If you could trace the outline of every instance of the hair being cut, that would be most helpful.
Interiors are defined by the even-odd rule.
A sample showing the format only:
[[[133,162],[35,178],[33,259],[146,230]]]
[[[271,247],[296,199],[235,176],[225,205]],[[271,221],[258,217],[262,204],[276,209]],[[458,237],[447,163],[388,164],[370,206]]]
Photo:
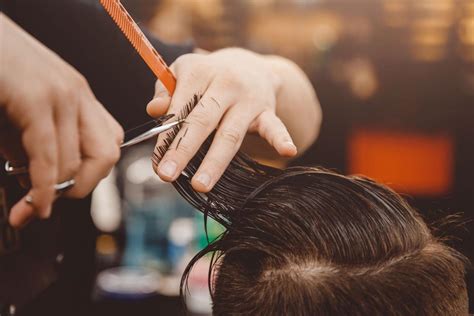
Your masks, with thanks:
[[[322,169],[306,167],[295,167],[282,170],[261,165],[239,151],[220,180],[207,195],[193,191],[190,181],[204,157],[210,145],[212,134],[174,184],[179,193],[198,210],[222,224],[226,229],[220,238],[211,242],[191,260],[182,278],[181,291],[184,296],[187,279],[194,264],[205,255],[212,254],[210,270],[210,285],[213,301],[213,314],[221,315],[468,315],[467,293],[464,277],[466,261],[461,255],[435,238],[419,215],[397,194],[386,187],[364,178],[343,176]],[[163,155],[169,145],[169,140],[158,154]]]

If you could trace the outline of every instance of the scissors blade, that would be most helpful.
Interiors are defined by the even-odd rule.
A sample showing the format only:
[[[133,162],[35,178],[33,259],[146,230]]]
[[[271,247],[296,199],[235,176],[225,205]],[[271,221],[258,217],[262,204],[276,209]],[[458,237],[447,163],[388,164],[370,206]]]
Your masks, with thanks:
[[[150,129],[161,125],[167,121],[175,116],[175,114],[166,114],[168,115],[164,115],[140,125],[127,130],[125,133],[125,142],[129,140]]]
[[[158,126],[155,127],[135,137],[124,143],[120,146],[120,148],[124,148],[140,143],[160,134],[161,133],[173,128],[178,125],[184,122],[184,119],[180,120],[179,120]]]

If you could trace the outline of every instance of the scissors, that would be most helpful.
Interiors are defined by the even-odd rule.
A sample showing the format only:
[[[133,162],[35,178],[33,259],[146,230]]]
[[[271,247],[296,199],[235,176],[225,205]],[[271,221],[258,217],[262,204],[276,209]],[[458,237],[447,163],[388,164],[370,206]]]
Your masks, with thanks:
[[[176,85],[176,79],[171,71],[162,58],[154,48],[121,3],[120,0],[99,0],[104,8],[109,14],[142,58],[157,77],[165,86],[172,96]],[[165,123],[175,115],[169,114],[129,130],[125,134],[124,141],[119,148],[126,148],[147,140],[184,122],[183,118],[169,123]],[[8,175],[16,175],[27,174],[29,171],[27,166],[13,167],[8,160],[5,164],[5,170]],[[74,179],[55,185],[56,192],[60,193],[65,191],[72,187],[75,183]]]
[[[153,137],[157,136],[161,133],[167,131],[184,122],[184,119],[179,119],[171,122],[167,122],[176,115],[174,114],[168,114],[139,126],[126,131],[124,137],[124,141],[120,146],[121,149],[129,147],[143,142]],[[16,167],[12,166],[10,162],[6,160],[4,168],[8,176],[29,174],[28,166],[20,166]],[[55,185],[56,193],[60,194],[66,191],[76,184],[73,178],[67,181]]]
[[[184,122],[184,119],[174,121],[167,123],[166,122],[175,116],[174,114],[169,114],[160,117],[152,121],[139,126],[129,130],[125,132],[124,142],[121,144],[120,148],[126,148],[145,141],[160,134],[161,133],[167,131]],[[141,132],[144,128],[145,132]],[[148,127],[151,126],[151,128]]]

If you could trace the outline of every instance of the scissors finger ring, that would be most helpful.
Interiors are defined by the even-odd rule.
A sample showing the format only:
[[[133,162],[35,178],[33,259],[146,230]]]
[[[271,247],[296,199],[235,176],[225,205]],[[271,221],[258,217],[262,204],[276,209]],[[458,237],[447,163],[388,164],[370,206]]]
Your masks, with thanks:
[[[8,175],[18,175],[27,174],[28,172],[29,171],[27,166],[23,166],[15,167],[11,165],[10,161],[6,161],[4,166],[5,170]]]
[[[4,165],[5,170],[8,175],[21,175],[28,174],[29,170],[27,166],[23,166],[17,167],[12,166],[10,162],[6,160],[5,167]],[[71,179],[55,185],[54,187],[56,191],[56,194],[59,195],[63,193],[75,185],[75,179]]]
[[[56,191],[56,195],[58,196],[60,195],[69,189],[74,186],[75,182],[74,178],[70,180],[66,181],[55,185],[54,187]],[[30,205],[34,206],[34,200],[32,196],[31,195],[27,195],[25,198],[25,202]]]

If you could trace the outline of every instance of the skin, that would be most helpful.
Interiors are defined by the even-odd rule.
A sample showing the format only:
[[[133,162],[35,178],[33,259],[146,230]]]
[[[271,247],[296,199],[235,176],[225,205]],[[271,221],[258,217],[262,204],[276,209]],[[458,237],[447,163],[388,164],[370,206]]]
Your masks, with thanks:
[[[199,192],[207,192],[211,190],[241,146],[255,158],[268,159],[279,155],[281,159],[295,157],[298,152],[304,152],[316,139],[319,131],[322,115],[314,90],[306,76],[295,64],[281,57],[259,55],[239,48],[228,48],[208,54],[190,54],[180,57],[170,67],[177,79],[176,90],[172,98],[158,80],[154,99],[148,104],[147,111],[151,116],[157,117],[166,113],[179,114],[181,110],[192,98],[195,93],[202,93],[202,99],[186,119],[186,128],[182,128],[158,165],[154,165],[155,172],[165,181],[174,181],[213,130],[218,130],[210,149],[192,180],[192,187]],[[163,145],[163,137],[159,137],[157,147]]]
[[[29,194],[33,199],[33,204],[27,204],[24,197],[12,208],[9,220],[12,226],[17,227],[24,225],[32,217],[46,218],[50,216],[52,204],[56,198],[54,185],[70,179],[75,179],[76,185],[64,195],[80,199],[90,193],[99,181],[107,175],[120,156],[120,145],[123,140],[123,131],[120,126],[96,99],[84,78],[73,68],[19,27],[5,15],[0,13],[0,23],[2,50],[0,57],[0,151],[4,158],[12,162],[16,166],[29,165],[29,179],[21,179],[22,184],[30,186]]]
[[[29,177],[20,177],[20,182],[31,189],[27,194],[33,198],[34,204],[27,204],[24,197],[12,209],[9,222],[17,228],[33,217],[46,218],[50,216],[52,204],[56,197],[54,185],[73,178],[77,184],[64,195],[77,198],[85,197],[110,170],[120,156],[119,146],[123,140],[123,130],[96,99],[84,78],[73,68],[19,27],[7,17],[0,13],[0,24],[2,47],[0,68],[0,153],[15,166],[29,165]],[[192,181],[193,186],[197,191],[206,192],[213,187],[238,149],[243,145],[256,158],[268,159],[275,156],[275,150],[282,157],[294,157],[312,144],[318,135],[321,113],[314,91],[306,77],[296,65],[280,57],[258,55],[242,49],[230,48],[207,54],[199,53],[182,56],[171,67],[178,80],[176,91],[172,99],[158,81],[155,96],[147,108],[149,115],[156,117],[166,113],[178,113],[196,92],[204,95],[200,103],[186,119],[187,128],[182,130],[158,166],[153,167],[164,181],[174,181],[210,133],[217,129],[217,133],[211,148]]]

